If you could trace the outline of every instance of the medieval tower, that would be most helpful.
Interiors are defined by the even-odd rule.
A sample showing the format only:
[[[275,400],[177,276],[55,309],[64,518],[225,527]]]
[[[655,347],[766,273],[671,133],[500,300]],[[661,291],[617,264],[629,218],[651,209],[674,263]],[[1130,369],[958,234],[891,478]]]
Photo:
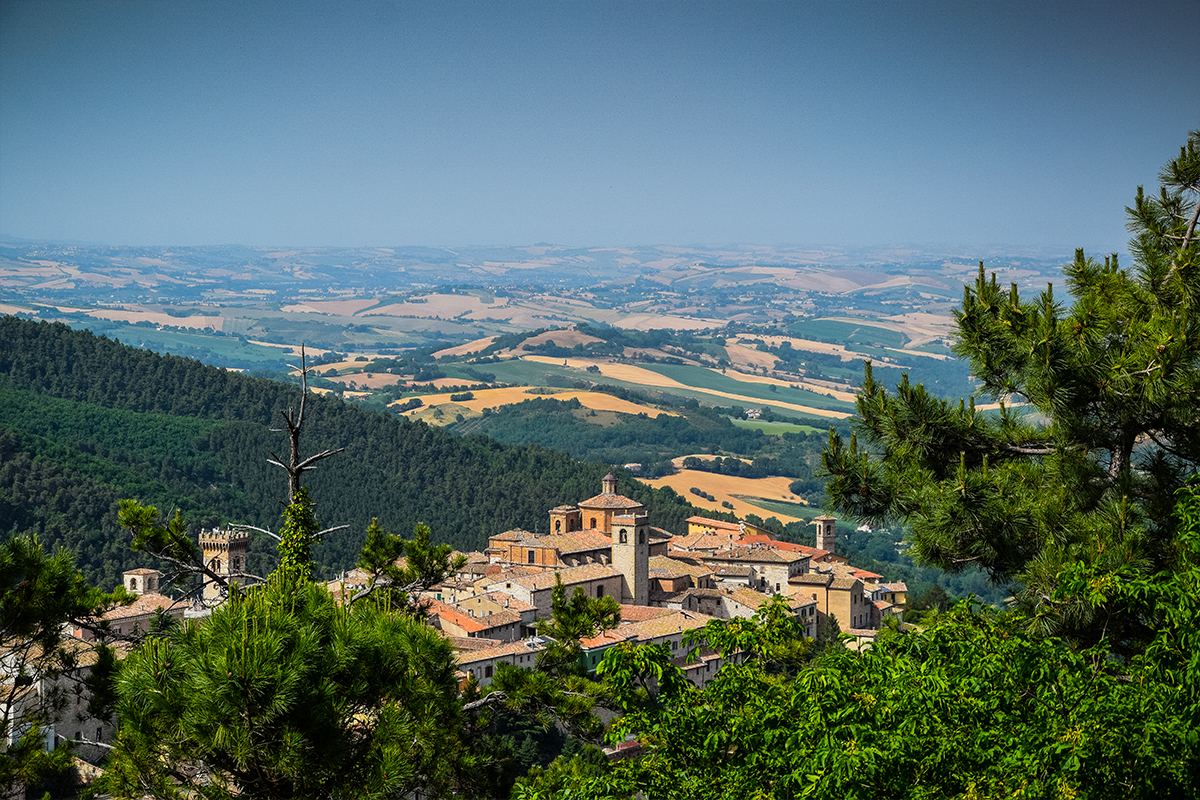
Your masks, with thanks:
[[[229,582],[244,585],[245,579],[243,575],[246,568],[246,552],[249,541],[249,533],[242,531],[223,531],[216,528],[208,531],[201,530],[199,541],[203,553],[204,563],[214,572]],[[206,604],[212,604],[220,601],[222,593],[220,586],[213,582],[209,582],[204,586],[203,597]]]
[[[603,494],[579,505],[585,512],[591,508],[602,509],[611,539],[611,565],[623,575],[621,603],[648,606],[649,592],[649,533],[648,514],[640,503],[616,494],[616,479],[611,473],[602,480]]]
[[[816,548],[834,554],[836,545],[835,534],[835,526],[836,518],[830,516],[824,515],[814,519],[811,524],[817,525],[816,536]]]

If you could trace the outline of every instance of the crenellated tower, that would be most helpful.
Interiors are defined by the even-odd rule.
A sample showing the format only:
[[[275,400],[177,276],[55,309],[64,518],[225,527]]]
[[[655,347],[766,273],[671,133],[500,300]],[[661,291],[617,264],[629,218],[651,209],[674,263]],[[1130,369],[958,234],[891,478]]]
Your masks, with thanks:
[[[205,564],[214,572],[229,582],[244,586],[245,580],[243,574],[246,568],[246,553],[249,541],[249,534],[244,531],[222,530],[215,528],[207,531],[201,530],[199,540]],[[217,603],[221,598],[221,587],[211,582],[205,585],[203,596],[206,604]]]

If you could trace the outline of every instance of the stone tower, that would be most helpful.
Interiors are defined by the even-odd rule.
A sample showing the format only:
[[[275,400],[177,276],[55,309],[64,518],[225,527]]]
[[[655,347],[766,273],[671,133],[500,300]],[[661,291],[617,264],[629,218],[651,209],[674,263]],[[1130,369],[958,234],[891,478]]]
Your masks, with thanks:
[[[215,528],[209,531],[201,531],[199,538],[205,564],[217,574],[233,583],[244,585],[244,578],[238,576],[246,570],[246,552],[249,541],[249,533],[242,531],[225,531]],[[221,587],[212,582],[205,585],[203,596],[206,603],[213,603],[221,600]]]
[[[623,574],[622,604],[648,605],[649,581],[648,563],[649,559],[648,513],[639,510],[613,516],[611,524],[612,547],[612,566]]]
[[[133,594],[150,594],[159,592],[159,581],[162,574],[157,570],[145,568],[138,569],[128,570],[123,573],[123,583],[126,590]]]
[[[551,534],[571,533],[582,529],[582,512],[575,506],[564,505],[554,508],[549,512],[550,520],[550,526],[549,530]]]
[[[834,554],[836,545],[835,534],[835,526],[836,518],[830,516],[824,515],[814,519],[811,523],[817,526],[816,535],[816,548]]]

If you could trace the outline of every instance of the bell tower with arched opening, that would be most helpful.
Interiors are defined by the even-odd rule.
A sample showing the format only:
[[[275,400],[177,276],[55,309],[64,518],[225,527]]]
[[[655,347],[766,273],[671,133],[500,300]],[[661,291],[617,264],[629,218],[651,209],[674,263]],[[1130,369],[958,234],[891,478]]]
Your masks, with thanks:
[[[214,572],[229,582],[244,586],[245,578],[240,576],[246,571],[246,553],[249,541],[249,533],[242,531],[225,531],[214,528],[208,531],[201,530],[199,538],[205,564]],[[204,587],[203,598],[206,604],[217,603],[221,598],[221,586],[209,581]]]

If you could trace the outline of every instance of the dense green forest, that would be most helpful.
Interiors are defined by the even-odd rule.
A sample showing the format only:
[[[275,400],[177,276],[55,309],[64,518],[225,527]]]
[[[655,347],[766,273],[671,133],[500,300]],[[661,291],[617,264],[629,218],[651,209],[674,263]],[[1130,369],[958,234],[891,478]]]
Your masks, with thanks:
[[[59,324],[36,323],[5,316],[0,325],[0,529],[7,535],[35,531],[45,546],[62,545],[76,551],[86,578],[102,586],[113,585],[122,569],[140,565],[115,527],[115,501],[129,496],[168,510],[179,508],[194,527],[237,522],[275,528],[287,487],[283,471],[267,464],[268,455],[286,448],[286,436],[278,431],[281,411],[299,401],[299,388],[220,369],[187,359],[153,354]],[[349,529],[331,535],[315,552],[318,574],[330,575],[353,564],[370,520],[376,516],[388,531],[409,532],[419,522],[430,524],[436,538],[461,549],[482,549],[488,535],[514,527],[545,530],[545,512],[556,505],[576,502],[596,494],[608,465],[582,462],[536,445],[506,446],[483,436],[461,436],[324,397],[310,396],[303,443],[306,453],[344,446],[346,450],[306,476],[323,525],[349,525]],[[678,531],[696,510],[671,490],[653,490],[624,476],[619,490],[649,506],[655,524]],[[251,547],[250,571],[269,572],[274,556],[273,542],[255,540]]]

